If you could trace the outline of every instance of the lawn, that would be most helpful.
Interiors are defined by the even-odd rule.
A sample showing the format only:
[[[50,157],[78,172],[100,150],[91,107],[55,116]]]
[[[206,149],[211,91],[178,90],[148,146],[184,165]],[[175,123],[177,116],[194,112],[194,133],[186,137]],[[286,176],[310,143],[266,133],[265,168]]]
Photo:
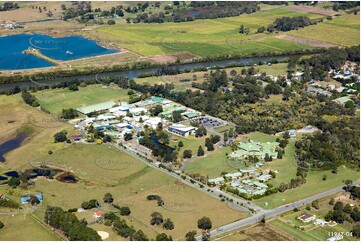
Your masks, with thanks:
[[[276,219],[271,221],[268,223],[291,235],[299,239],[299,240],[310,241],[319,240],[308,233],[305,233],[279,220]]]
[[[238,30],[240,24],[243,24],[254,32],[261,26],[267,26],[273,22],[275,18],[283,16],[308,16],[312,18],[316,18],[320,17],[319,15],[300,13],[295,11],[278,8],[267,11],[227,18],[200,20],[190,22],[176,23],[151,24],[153,28],[149,28],[149,24],[140,23],[131,25],[122,23],[112,26],[103,26],[96,30],[98,35],[102,33],[104,38],[108,38],[118,45],[141,55],[150,56],[180,52],[185,52],[201,56],[206,56],[224,54],[239,53],[249,55],[253,53],[268,52],[282,52],[288,50],[293,50],[302,48],[308,46],[296,45],[291,41],[281,40],[271,37],[275,35],[259,34],[239,35]]]
[[[173,137],[179,139],[175,142],[174,143],[171,139],[169,145],[172,147],[178,147],[178,144],[181,140],[184,146],[181,148],[180,148],[178,156],[180,159],[183,155],[183,151],[186,150],[191,150],[193,156],[197,156],[197,153],[199,146],[202,146],[203,150],[206,150],[205,144],[205,140],[207,136],[197,138],[193,135],[191,135],[187,137],[178,136],[168,132],[169,135],[173,138]]]
[[[0,240],[5,241],[15,241],[13,240],[22,241],[53,241],[62,240],[58,236],[53,233],[38,222],[30,215],[24,215],[15,215],[14,216],[8,215],[0,215],[0,220],[4,223],[5,227],[1,229],[0,236]]]
[[[203,157],[195,158],[189,163],[187,165],[185,172],[195,173],[199,173],[199,174],[208,176],[212,178],[220,176],[223,171],[231,173],[232,172],[237,172],[237,168],[241,168],[243,166],[232,161],[227,160],[226,153],[231,153],[231,147],[221,147]]]
[[[264,72],[268,75],[278,76],[281,75],[286,75],[287,73],[287,63],[278,63],[276,64],[272,64],[271,66],[265,65],[257,66],[256,70],[257,69],[259,73],[263,73]]]
[[[324,22],[298,30],[290,31],[289,34],[293,35],[327,42],[338,45],[346,46],[359,45],[360,41],[360,22],[359,15],[344,15],[337,17],[333,20],[324,20]]]
[[[63,109],[73,108],[77,108],[83,106],[95,104],[111,100],[118,101],[128,101],[127,89],[123,89],[116,87],[107,87],[99,85],[90,85],[86,87],[79,87],[79,91],[71,91],[67,89],[55,89],[39,91],[34,94],[39,101],[42,107],[49,111],[53,114],[59,115]]]

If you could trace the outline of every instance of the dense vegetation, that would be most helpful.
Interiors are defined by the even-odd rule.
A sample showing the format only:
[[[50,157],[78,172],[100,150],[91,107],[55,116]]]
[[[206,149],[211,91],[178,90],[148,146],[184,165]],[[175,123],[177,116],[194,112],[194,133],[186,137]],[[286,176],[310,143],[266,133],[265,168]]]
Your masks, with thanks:
[[[237,16],[244,13],[249,14],[257,11],[259,8],[257,7],[258,3],[256,2],[217,2],[207,1],[209,2],[194,1],[190,2],[188,6],[184,5],[180,9],[180,3],[175,1],[172,6],[165,6],[164,9],[166,11],[148,15],[148,13],[140,13],[134,18],[132,20],[133,23],[137,23],[141,22],[148,23],[177,22],[193,21],[197,19],[210,19]]]
[[[47,207],[45,214],[44,221],[52,227],[56,229],[59,229],[63,231],[65,236],[67,236],[70,240],[81,241],[97,241],[101,240],[101,238],[96,231],[88,227],[83,223],[72,213],[66,212],[62,208],[58,207]]]
[[[19,7],[18,3],[9,2],[5,2],[2,4],[0,4],[0,11],[6,11],[18,9]]]
[[[300,16],[296,17],[286,17],[276,18],[272,26],[271,24],[267,29],[270,33],[276,30],[280,31],[284,31],[296,30],[300,28],[306,27],[310,25],[316,24],[318,22],[315,20],[311,20],[309,17],[305,16]]]

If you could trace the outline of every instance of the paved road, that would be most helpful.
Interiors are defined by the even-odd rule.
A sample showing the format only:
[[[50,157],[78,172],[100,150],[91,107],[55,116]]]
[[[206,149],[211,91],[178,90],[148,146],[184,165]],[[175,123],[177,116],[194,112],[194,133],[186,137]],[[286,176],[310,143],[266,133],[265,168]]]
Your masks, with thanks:
[[[322,193],[320,193],[310,197],[285,205],[279,207],[274,209],[262,211],[251,217],[240,220],[226,225],[211,231],[210,232],[211,237],[220,235],[224,233],[232,231],[255,223],[260,221],[263,217],[267,218],[271,218],[290,211],[294,209],[294,208],[298,208],[310,203],[315,200],[328,196],[341,191],[343,186],[338,187]],[[353,182],[353,185],[359,185],[360,180],[356,180],[358,181]],[[201,240],[201,236],[197,236],[197,240]]]

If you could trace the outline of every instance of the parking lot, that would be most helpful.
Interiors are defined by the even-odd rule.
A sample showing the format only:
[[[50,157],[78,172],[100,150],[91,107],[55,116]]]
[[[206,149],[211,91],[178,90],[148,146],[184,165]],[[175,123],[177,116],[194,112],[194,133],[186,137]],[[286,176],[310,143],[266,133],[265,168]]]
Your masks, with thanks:
[[[198,122],[202,125],[209,128],[218,128],[226,125],[228,124],[224,121],[219,120],[211,117],[201,117],[199,118],[193,119],[193,121],[197,121]]]

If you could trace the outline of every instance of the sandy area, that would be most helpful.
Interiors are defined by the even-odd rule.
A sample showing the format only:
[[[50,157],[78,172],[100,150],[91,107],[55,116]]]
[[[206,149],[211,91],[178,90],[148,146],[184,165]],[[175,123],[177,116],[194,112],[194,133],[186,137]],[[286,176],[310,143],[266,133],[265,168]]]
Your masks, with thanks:
[[[101,237],[102,240],[104,240],[108,238],[109,237],[109,233],[104,231],[97,231],[97,232]]]

